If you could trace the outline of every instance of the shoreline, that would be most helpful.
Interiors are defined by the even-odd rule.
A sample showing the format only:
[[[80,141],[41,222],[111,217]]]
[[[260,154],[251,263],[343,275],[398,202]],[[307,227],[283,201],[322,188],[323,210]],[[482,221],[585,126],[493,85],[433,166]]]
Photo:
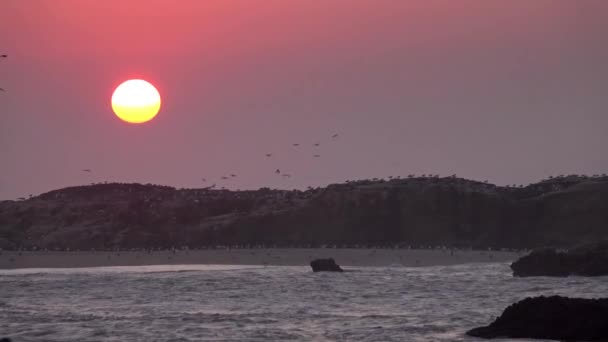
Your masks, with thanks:
[[[121,266],[180,265],[258,265],[281,266],[308,266],[311,260],[318,258],[334,258],[340,266],[367,266],[378,267],[394,265],[409,267],[444,266],[470,263],[491,262],[511,262],[527,253],[521,251],[517,252],[497,251],[432,249],[364,249],[332,248],[260,248],[255,249],[162,250],[158,251],[0,251],[0,269],[106,267]]]

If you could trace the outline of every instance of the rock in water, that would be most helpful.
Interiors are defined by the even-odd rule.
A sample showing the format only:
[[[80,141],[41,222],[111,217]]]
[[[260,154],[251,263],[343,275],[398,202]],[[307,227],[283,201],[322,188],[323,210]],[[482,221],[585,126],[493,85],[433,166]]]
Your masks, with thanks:
[[[608,275],[608,243],[605,242],[578,247],[567,252],[558,251],[554,249],[544,249],[536,250],[512,263],[511,267],[513,271],[514,276],[526,277],[527,276],[567,276],[571,275],[588,276],[597,276]]]
[[[472,329],[466,333],[470,336],[485,338],[520,338],[547,339],[577,341],[608,341],[608,298],[598,299],[592,299],[570,298],[558,296],[542,297],[527,298],[506,308],[500,317],[488,326]]]
[[[343,272],[343,271],[339,265],[337,264],[333,258],[329,258],[327,259],[316,259],[310,262],[310,266],[312,267],[313,272],[327,271],[330,272]]]

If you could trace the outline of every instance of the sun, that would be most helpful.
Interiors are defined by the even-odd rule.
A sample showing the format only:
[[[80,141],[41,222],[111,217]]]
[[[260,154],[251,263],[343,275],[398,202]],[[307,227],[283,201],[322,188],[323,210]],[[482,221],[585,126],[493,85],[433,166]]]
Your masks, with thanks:
[[[160,95],[156,88],[150,83],[144,80],[138,79],[132,79],[124,82],[116,88],[111,98],[112,108],[115,114],[123,121],[136,124],[143,123],[152,120],[159,112],[161,104],[161,100]]]

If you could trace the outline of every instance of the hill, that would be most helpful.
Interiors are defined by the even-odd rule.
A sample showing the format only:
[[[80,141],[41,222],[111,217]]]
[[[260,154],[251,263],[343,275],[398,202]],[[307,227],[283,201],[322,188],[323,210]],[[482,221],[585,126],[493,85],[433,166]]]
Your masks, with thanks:
[[[542,246],[566,246],[608,238],[608,177],[565,176],[546,180],[523,187],[505,187],[454,177],[441,178],[435,176],[385,180],[378,179],[348,182],[304,191],[275,190],[264,188],[253,191],[239,191],[200,189],[177,189],[166,186],[112,183],[64,188],[26,199],[0,202],[0,249],[34,248],[65,249],[83,249],[200,247],[221,245],[312,246],[328,245],[351,246],[442,246],[491,248],[530,248]]]

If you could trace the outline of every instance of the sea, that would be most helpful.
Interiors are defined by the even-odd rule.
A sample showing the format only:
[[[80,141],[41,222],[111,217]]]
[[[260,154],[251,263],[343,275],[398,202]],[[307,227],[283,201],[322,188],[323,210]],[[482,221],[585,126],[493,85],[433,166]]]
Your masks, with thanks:
[[[66,269],[34,269],[0,270],[0,337],[9,337],[15,342],[42,341],[301,341],[482,341],[465,335],[468,329],[488,324],[509,305],[528,296],[559,295],[593,298],[605,296],[608,291],[608,277],[588,278],[581,277],[551,278],[546,277],[514,278],[507,263],[476,263],[453,266],[429,267],[348,267],[345,273],[312,273],[309,267],[273,267],[208,265],[109,267]]]

